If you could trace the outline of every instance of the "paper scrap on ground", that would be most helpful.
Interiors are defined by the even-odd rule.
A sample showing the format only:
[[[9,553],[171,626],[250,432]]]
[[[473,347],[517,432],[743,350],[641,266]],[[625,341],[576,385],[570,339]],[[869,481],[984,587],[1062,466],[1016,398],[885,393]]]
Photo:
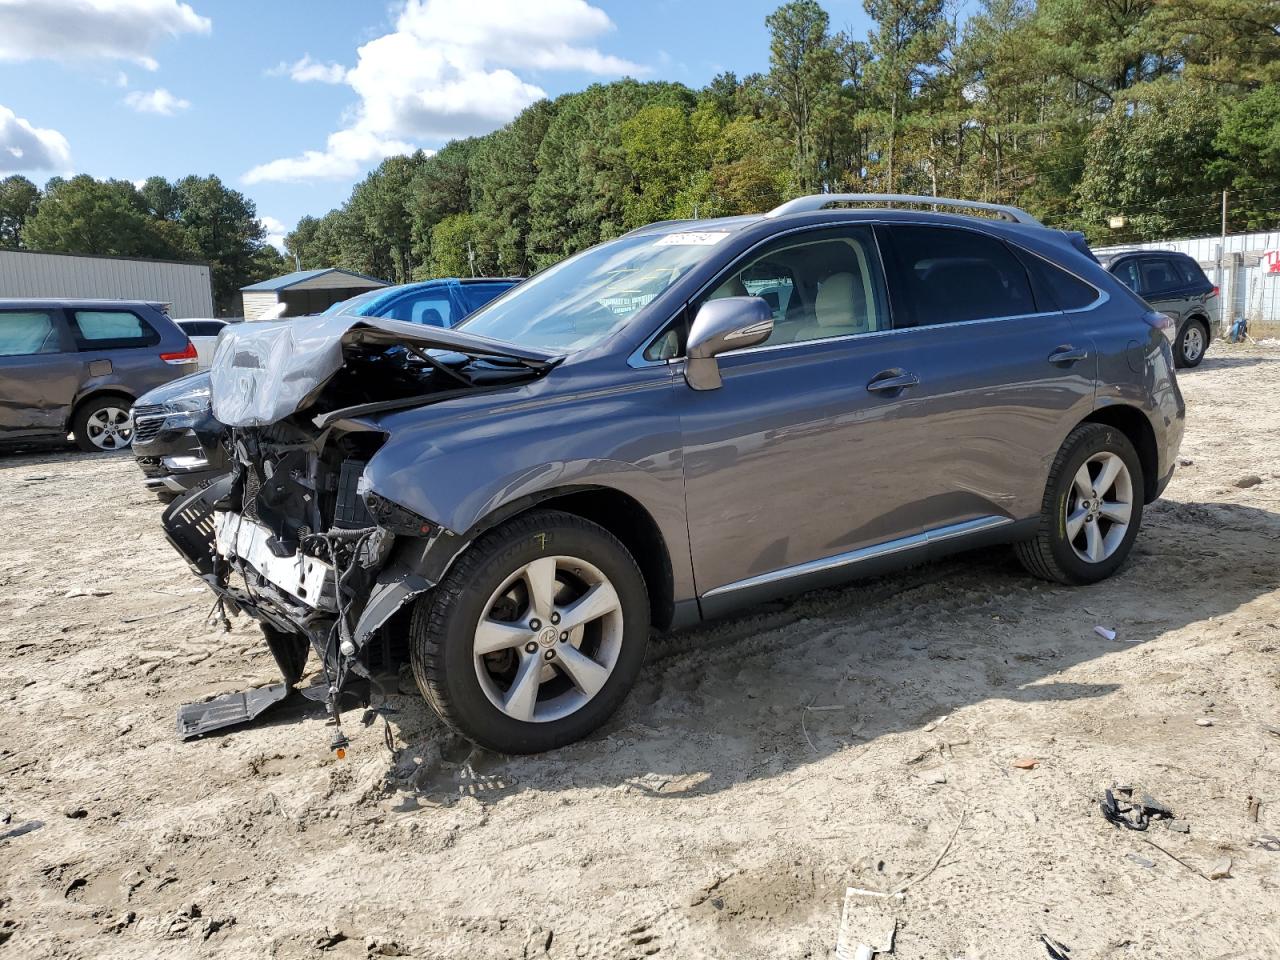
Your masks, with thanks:
[[[897,923],[896,918],[885,909],[885,895],[849,887],[846,892],[836,944],[836,960],[868,960],[876,954],[892,953]]]
[[[1117,636],[1116,631],[1099,625],[1094,627],[1094,632],[1105,639],[1110,640],[1115,640]]]

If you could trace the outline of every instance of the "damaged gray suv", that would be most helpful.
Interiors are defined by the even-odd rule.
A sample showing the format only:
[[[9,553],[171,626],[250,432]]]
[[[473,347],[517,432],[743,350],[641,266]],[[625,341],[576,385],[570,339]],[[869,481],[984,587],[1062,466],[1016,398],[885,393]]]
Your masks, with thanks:
[[[503,295],[452,330],[347,315],[243,326],[224,335],[211,367],[213,412],[230,429],[233,473],[173,503],[163,518],[170,539],[227,608],[257,618],[286,680],[264,698],[283,697],[315,656],[333,717],[349,684],[408,662],[425,697],[447,723],[481,745],[513,754],[551,749],[590,734],[617,709],[640,672],[651,628],[676,629],[770,598],[880,573],[979,545],[1009,542],[1032,575],[1079,585],[1109,576],[1128,556],[1144,512],[1169,481],[1183,430],[1184,408],[1173,370],[1170,324],[1097,264],[1079,237],[1044,227],[1019,209],[932,198],[825,195],[797,199],[761,216],[652,224],[564,260]],[[187,717],[189,733],[256,712],[243,693]]]

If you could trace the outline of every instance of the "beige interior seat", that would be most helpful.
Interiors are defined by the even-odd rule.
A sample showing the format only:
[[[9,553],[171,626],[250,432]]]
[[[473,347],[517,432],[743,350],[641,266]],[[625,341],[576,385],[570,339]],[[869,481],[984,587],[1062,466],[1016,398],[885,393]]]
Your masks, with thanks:
[[[814,321],[800,326],[793,337],[794,341],[815,340],[864,333],[869,330],[866,315],[864,291],[857,277],[848,271],[830,275],[821,285],[815,299],[814,310]]]
[[[735,274],[719,286],[707,299],[717,299],[729,297],[750,296],[749,292],[741,279],[740,275]]]

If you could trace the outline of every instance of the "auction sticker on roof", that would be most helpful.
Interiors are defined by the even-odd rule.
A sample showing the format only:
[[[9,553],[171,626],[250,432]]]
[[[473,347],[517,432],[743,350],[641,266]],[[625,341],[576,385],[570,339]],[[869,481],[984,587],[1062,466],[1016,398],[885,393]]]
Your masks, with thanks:
[[[714,231],[712,232],[693,232],[671,233],[664,235],[656,242],[657,246],[679,245],[708,246],[717,244],[730,234],[726,231]]]

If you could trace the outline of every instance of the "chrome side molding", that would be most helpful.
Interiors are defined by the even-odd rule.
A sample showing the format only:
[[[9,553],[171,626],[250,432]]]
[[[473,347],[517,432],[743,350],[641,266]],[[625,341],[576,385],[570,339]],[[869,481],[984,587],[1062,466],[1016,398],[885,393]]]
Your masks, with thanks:
[[[813,574],[855,565],[861,562],[925,546],[929,543],[944,541],[1013,523],[1009,517],[984,516],[844,553],[779,569],[714,588],[700,595],[704,599]]]

